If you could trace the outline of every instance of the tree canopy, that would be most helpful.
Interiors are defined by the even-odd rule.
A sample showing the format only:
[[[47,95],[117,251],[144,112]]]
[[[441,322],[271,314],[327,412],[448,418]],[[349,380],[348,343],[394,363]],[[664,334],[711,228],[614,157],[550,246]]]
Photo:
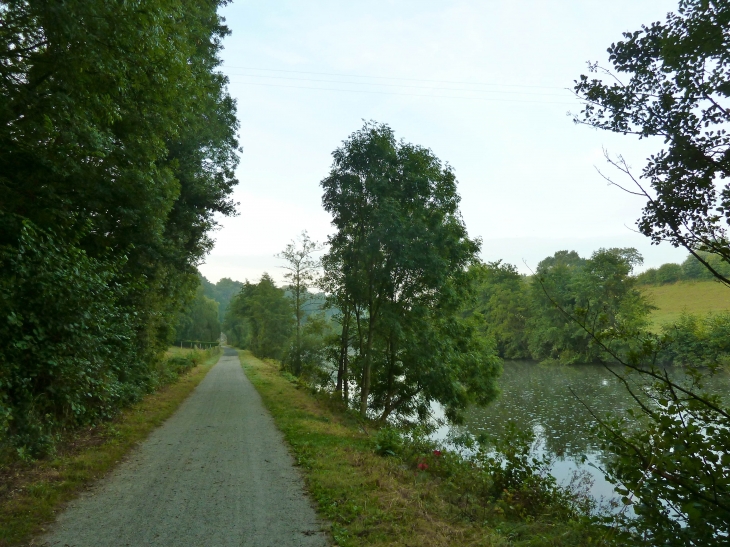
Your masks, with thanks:
[[[194,295],[197,265],[213,243],[209,236],[216,214],[233,215],[232,192],[237,156],[235,105],[226,90],[227,78],[217,71],[222,40],[229,32],[216,11],[223,1],[154,0],[147,2],[0,0],[0,296],[0,370],[15,366],[12,378],[6,378],[0,387],[0,415],[9,415],[1,435],[29,442],[18,414],[29,408],[54,408],[51,419],[40,420],[46,430],[76,423],[77,408],[97,408],[114,381],[119,381],[129,393],[142,393],[150,384],[151,370],[170,340],[178,313]],[[99,302],[114,302],[114,319],[125,334],[114,339],[124,365],[90,387],[77,386],[83,393],[76,402],[51,389],[54,374],[81,374],[95,359],[93,345],[72,337],[44,337],[63,316],[69,325],[85,325],[83,305],[93,293],[86,290],[101,275],[110,291],[98,291]],[[77,288],[42,286],[49,278],[34,275],[30,265],[66,276],[64,263],[38,265],[39,256],[28,249],[34,245],[54,250],[45,254],[50,262],[60,255],[77,256],[82,266],[72,276],[89,276]],[[56,307],[43,314],[11,296],[20,285],[56,301]],[[52,372],[48,382],[34,382],[31,372],[37,363]],[[61,372],[53,353],[74,355]],[[22,354],[12,353],[18,343],[26,349]],[[100,334],[96,345],[106,346],[106,338]]]
[[[353,318],[357,338],[353,348],[358,354],[352,365],[359,384],[360,411],[364,416],[370,408],[384,418],[394,412],[428,414],[430,401],[441,401],[450,417],[456,418],[469,402],[486,403],[496,396],[495,381],[500,365],[493,349],[478,336],[475,325],[461,316],[464,301],[471,297],[469,266],[477,261],[480,242],[469,238],[458,210],[459,199],[453,170],[438,160],[429,149],[397,140],[389,126],[369,122],[349,137],[333,154],[334,161],[330,173],[322,182],[324,209],[332,215],[332,224],[336,231],[329,239],[329,251],[323,259],[325,283],[334,294],[339,307]]]

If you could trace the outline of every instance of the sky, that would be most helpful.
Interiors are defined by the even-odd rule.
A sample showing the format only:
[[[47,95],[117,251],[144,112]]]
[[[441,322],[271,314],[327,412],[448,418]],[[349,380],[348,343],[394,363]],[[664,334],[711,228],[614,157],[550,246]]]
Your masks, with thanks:
[[[239,203],[237,217],[219,219],[215,246],[199,269],[213,283],[223,277],[255,281],[266,271],[277,280],[283,279],[282,261],[274,256],[305,229],[313,239],[324,242],[332,231],[329,215],[322,210],[320,181],[329,174],[333,151],[367,119],[389,124],[399,139],[430,148],[438,158],[452,166],[458,179],[462,216],[470,236],[481,238],[483,261],[505,260],[527,274],[544,258],[564,249],[577,250],[583,257],[602,247],[636,247],[645,258],[644,268],[684,260],[685,252],[665,244],[654,246],[635,229],[644,201],[607,184],[596,169],[622,180],[606,163],[602,150],[623,155],[636,173],[663,143],[600,131],[572,122],[581,105],[569,91],[575,79],[587,72],[588,60],[608,66],[607,47],[625,33],[662,19],[677,6],[676,0],[502,0],[438,1],[426,0],[276,1],[236,0],[221,10],[232,33],[224,42],[222,71],[230,77],[229,91],[237,102],[242,151],[234,200]]]

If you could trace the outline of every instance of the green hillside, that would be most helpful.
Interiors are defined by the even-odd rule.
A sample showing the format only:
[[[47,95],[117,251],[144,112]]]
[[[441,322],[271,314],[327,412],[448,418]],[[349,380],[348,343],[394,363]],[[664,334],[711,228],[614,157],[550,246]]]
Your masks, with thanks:
[[[715,281],[679,281],[675,283],[663,285],[642,287],[642,291],[649,297],[651,301],[658,309],[653,312],[651,318],[654,329],[662,324],[672,322],[678,319],[683,311],[695,314],[703,314],[710,312],[730,310],[730,289]]]

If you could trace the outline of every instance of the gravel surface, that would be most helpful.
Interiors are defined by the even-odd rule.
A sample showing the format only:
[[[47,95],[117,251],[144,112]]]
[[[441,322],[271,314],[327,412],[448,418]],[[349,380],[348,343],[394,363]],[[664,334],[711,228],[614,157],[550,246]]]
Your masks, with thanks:
[[[249,546],[253,547],[326,546],[327,541],[282,438],[252,385],[244,375],[236,352],[227,348],[218,363],[172,417],[158,429],[111,474],[74,502],[59,516],[52,530],[39,541],[44,545],[89,547],[112,546]]]

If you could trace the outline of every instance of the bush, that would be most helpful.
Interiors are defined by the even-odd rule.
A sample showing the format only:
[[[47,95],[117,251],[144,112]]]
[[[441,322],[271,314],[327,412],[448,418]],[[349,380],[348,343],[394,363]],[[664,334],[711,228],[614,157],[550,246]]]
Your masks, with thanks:
[[[375,439],[375,449],[376,453],[382,456],[395,456],[399,454],[403,448],[403,438],[401,434],[397,429],[390,426],[386,426],[378,430]]]
[[[51,449],[56,435],[65,428],[87,424],[113,415],[120,406],[136,398],[144,391],[149,380],[148,368],[135,360],[131,315],[119,303],[124,294],[117,282],[117,273],[125,258],[104,261],[91,258],[77,246],[74,239],[62,238],[42,231],[26,221],[23,225],[17,246],[0,249],[0,341],[0,444],[14,446],[20,453],[30,456],[39,455]]]
[[[665,284],[677,282],[682,279],[683,275],[682,267],[678,264],[668,263],[659,267],[656,271],[655,277],[658,284]]]

